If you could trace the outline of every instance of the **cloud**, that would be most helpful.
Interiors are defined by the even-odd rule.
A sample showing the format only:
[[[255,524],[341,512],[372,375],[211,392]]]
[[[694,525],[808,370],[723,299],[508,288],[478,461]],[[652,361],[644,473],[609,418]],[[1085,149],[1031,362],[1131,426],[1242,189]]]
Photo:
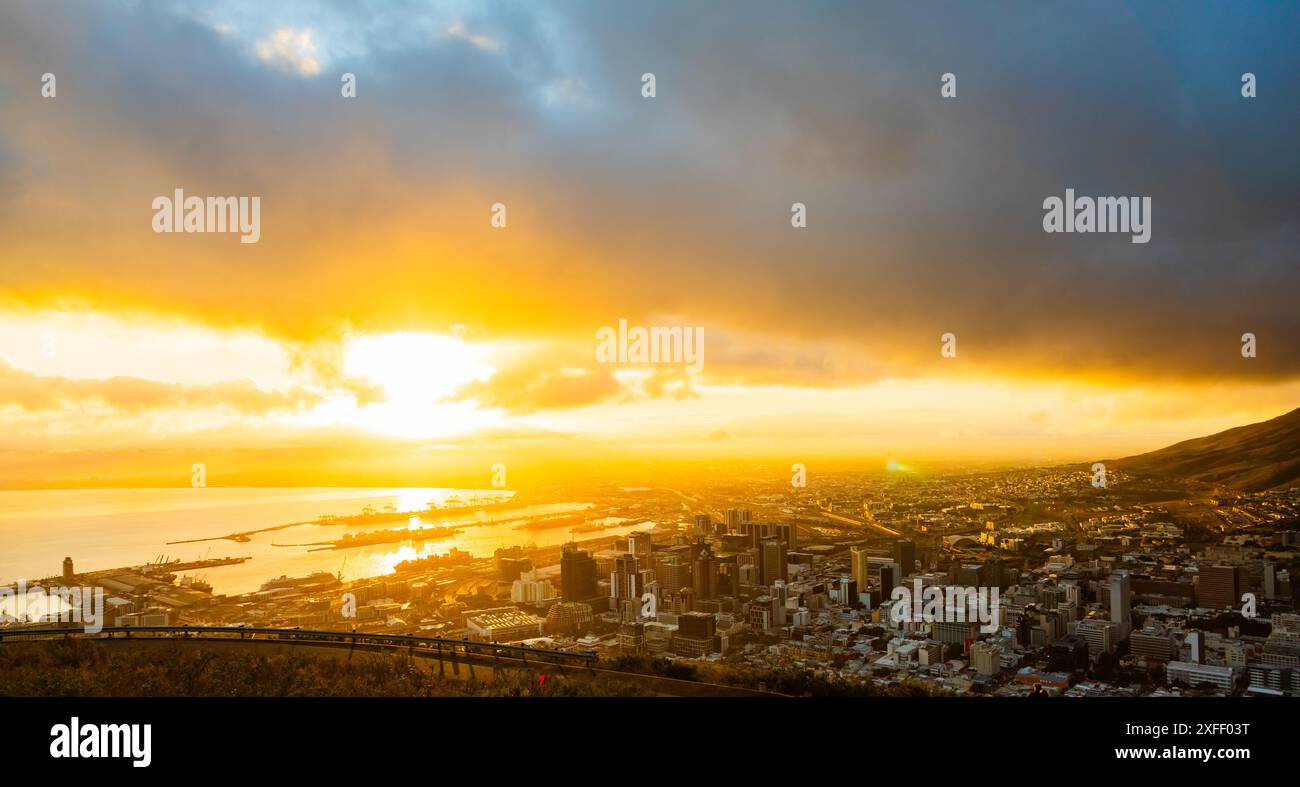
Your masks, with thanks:
[[[211,324],[253,326],[293,341],[312,341],[345,325],[372,331],[436,329],[460,321],[488,336],[570,342],[621,316],[644,323],[670,311],[729,341],[709,348],[708,373],[736,382],[834,386],[891,376],[957,374],[1266,381],[1300,377],[1300,316],[1292,303],[1300,285],[1300,164],[1292,153],[1300,116],[1288,78],[1300,59],[1285,37],[1300,13],[1289,6],[1205,10],[1167,21],[1154,10],[1025,5],[992,21],[977,8],[754,5],[740,16],[724,4],[483,4],[424,12],[412,3],[374,14],[366,7],[233,4],[229,24],[248,40],[218,33],[192,9],[172,16],[156,7],[8,6],[0,11],[0,228],[7,297],[29,304],[76,298],[108,308],[180,313]],[[263,241],[237,249],[224,238],[151,234],[149,200],[180,185],[190,193],[262,195]],[[1070,186],[1085,194],[1151,194],[1154,206],[1153,242],[1142,247],[1113,236],[1044,235],[1040,202]],[[611,383],[538,369],[519,391],[484,391],[484,398],[512,408],[606,396]],[[361,80],[356,103],[311,89],[296,75],[346,62]],[[1229,76],[1245,61],[1279,92],[1244,101]],[[60,99],[42,104],[29,75],[48,68],[60,73]],[[937,337],[957,333],[961,363],[938,366]],[[1261,356],[1243,363],[1237,338],[1247,330],[1260,336]],[[258,41],[283,74],[271,75],[243,49]],[[487,206],[507,203],[510,228],[493,232]],[[939,98],[939,73],[957,73],[958,99]],[[789,227],[790,203],[808,204],[808,229]],[[639,76],[657,73],[658,98],[641,99]]]
[[[479,34],[473,34],[466,31],[463,22],[457,21],[448,26],[445,32],[447,37],[467,42],[476,47],[485,51],[496,52],[500,47],[500,43],[491,37]]]
[[[319,74],[321,65],[316,53],[316,44],[312,39],[313,33],[309,30],[293,30],[286,27],[282,27],[257,43],[257,56],[262,62],[297,72],[299,76],[309,77]]]
[[[63,376],[38,376],[0,360],[0,408],[8,405],[29,412],[100,406],[125,414],[170,409],[221,408],[245,415],[264,415],[275,412],[301,411],[319,402],[319,395],[298,387],[283,391],[264,391],[248,380],[235,380],[203,385],[184,385],[130,377],[115,377],[104,379],[79,379]]]

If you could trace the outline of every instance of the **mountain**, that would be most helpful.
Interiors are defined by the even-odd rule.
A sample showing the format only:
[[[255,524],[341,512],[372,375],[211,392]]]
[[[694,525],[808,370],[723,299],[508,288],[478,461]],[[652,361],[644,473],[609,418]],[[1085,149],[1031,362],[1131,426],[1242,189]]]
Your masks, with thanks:
[[[1116,466],[1133,474],[1177,477],[1224,485],[1240,491],[1259,491],[1300,485],[1300,407],[1290,412],[1267,421],[1234,428],[1209,436],[1188,440],[1154,451],[1118,460]]]

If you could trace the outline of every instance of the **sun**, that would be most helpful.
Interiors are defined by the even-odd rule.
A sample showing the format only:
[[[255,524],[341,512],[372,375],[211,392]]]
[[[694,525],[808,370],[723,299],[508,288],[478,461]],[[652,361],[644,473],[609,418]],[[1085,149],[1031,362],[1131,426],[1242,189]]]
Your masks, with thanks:
[[[383,388],[384,401],[358,406],[354,401],[325,408],[329,420],[388,435],[430,437],[460,434],[497,423],[501,419],[498,412],[481,410],[473,400],[449,401],[450,397],[467,383],[488,380],[497,370],[487,361],[488,347],[467,342],[459,337],[432,333],[401,332],[354,336],[344,343],[343,371],[345,375],[362,379]]]

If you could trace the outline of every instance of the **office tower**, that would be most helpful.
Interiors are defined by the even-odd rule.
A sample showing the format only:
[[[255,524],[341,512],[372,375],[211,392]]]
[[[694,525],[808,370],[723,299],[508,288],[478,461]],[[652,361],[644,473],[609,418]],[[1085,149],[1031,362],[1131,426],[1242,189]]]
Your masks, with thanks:
[[[1150,660],[1169,661],[1174,655],[1173,643],[1167,631],[1158,624],[1152,623],[1142,631],[1135,631],[1130,636],[1130,652],[1135,656],[1139,656]]]
[[[571,543],[562,548],[561,563],[561,599],[566,602],[585,601],[597,596],[597,563],[588,552],[579,549]]]
[[[1131,623],[1131,605],[1130,576],[1127,571],[1117,571],[1112,573],[1110,585],[1110,619],[1121,627],[1119,635],[1121,639],[1129,634]]]
[[[652,572],[643,570],[641,561],[636,554],[628,553],[621,556],[616,560],[615,569],[611,576],[611,585],[610,589],[611,597],[615,602],[615,610],[619,609],[619,602],[630,600],[635,600],[639,605],[641,596],[645,591]]]
[[[1004,591],[1008,586],[1004,570],[1005,566],[999,557],[994,556],[986,560],[984,566],[984,579],[990,588],[996,587]]]
[[[740,590],[739,577],[741,561],[739,554],[721,554],[715,558],[717,565],[719,581],[716,593],[720,595],[738,596]]]
[[[1186,636],[1186,643],[1190,652],[1189,659],[1191,663],[1199,664],[1203,662],[1203,649],[1204,645],[1203,640],[1203,634],[1199,631],[1191,631]]]
[[[786,604],[788,596],[788,587],[785,582],[781,580],[777,580],[771,587],[772,607],[772,615],[771,619],[774,626],[785,626],[787,621],[786,610]]]
[[[707,536],[711,534],[711,523],[709,515],[705,514],[697,514],[694,518],[694,531],[696,535]]]
[[[739,532],[739,526],[741,522],[741,512],[736,509],[727,509],[724,513],[724,521],[726,528],[726,532],[733,533]]]
[[[854,605],[857,601],[857,589],[856,582],[849,576],[842,576],[839,581],[838,585],[837,594],[841,603],[845,605]]]
[[[980,587],[985,584],[983,574],[983,566],[979,564],[964,564],[959,568],[957,573],[956,584],[967,587]]]
[[[691,612],[696,609],[694,588],[688,585],[682,587],[670,597],[674,600],[671,605],[673,612],[680,613]]]
[[[1276,598],[1276,565],[1274,561],[1269,560],[1265,560],[1263,564],[1263,587],[1265,600],[1273,600]]]
[[[880,581],[880,587],[882,595],[882,604],[887,602],[898,583],[899,579],[897,567],[891,564],[881,566],[879,573]]]
[[[530,570],[522,573],[519,578],[512,582],[511,599],[513,603],[540,604],[553,599],[555,595],[553,587],[548,580],[538,580],[536,570]]]
[[[853,547],[850,549],[851,559],[851,575],[856,582],[859,589],[865,592],[869,585],[869,556],[867,550],[862,547]]]
[[[1089,651],[1094,654],[1107,653],[1113,652],[1117,644],[1122,637],[1122,625],[1117,622],[1097,619],[1086,619],[1076,624],[1074,633],[1088,643]]]
[[[647,532],[636,532],[628,534],[628,551],[637,555],[648,555],[652,552],[651,543],[651,535]]]
[[[768,586],[779,580],[785,582],[788,578],[788,570],[786,562],[786,552],[785,545],[777,538],[763,539],[759,553],[760,557],[761,583]]]
[[[672,642],[673,652],[681,656],[694,657],[706,655],[714,650],[713,645],[716,629],[716,621],[714,615],[701,612],[689,612],[678,616],[678,631]]]
[[[700,638],[713,638],[715,631],[715,615],[699,612],[683,613],[678,619],[678,632],[680,636]]]
[[[666,555],[660,563],[662,575],[662,586],[665,593],[675,593],[682,588],[691,586],[690,569],[690,564],[681,559],[678,555]]]
[[[991,644],[980,642],[972,645],[970,651],[972,668],[979,674],[989,676],[998,674],[1000,670],[1000,651]]]
[[[748,606],[746,612],[746,622],[755,630],[766,634],[771,631],[772,623],[772,600],[770,596],[765,595],[755,598]]]
[[[700,552],[695,561],[693,571],[693,585],[697,599],[711,599],[716,597],[718,588],[717,577],[717,569],[712,554],[707,547]]]
[[[901,571],[900,579],[910,575],[915,572],[915,546],[911,541],[900,539],[894,544],[894,558]]]
[[[638,622],[626,621],[620,626],[617,640],[620,652],[627,654],[638,654],[644,652],[645,648],[644,624]]]
[[[797,550],[798,546],[797,541],[797,526],[791,523],[776,523],[771,525],[769,534],[781,540],[786,548],[787,552]]]
[[[1235,606],[1239,601],[1244,585],[1244,574],[1242,566],[1226,565],[1201,566],[1199,581],[1198,602],[1199,606],[1216,609]]]

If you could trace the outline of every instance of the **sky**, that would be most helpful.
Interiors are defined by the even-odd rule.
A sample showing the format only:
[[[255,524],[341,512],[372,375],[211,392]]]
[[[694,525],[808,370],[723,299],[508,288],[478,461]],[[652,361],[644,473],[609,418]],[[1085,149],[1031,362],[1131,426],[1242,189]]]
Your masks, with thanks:
[[[677,462],[1028,464],[1115,458],[1285,413],[1300,404],[1300,218],[1299,5],[1280,3],[1143,3],[875,4],[828,2],[575,2],[198,2],[6,3],[0,7],[0,487],[190,484],[193,463],[205,464],[209,484],[396,485],[486,481],[497,462],[533,484],[574,472]],[[1044,233],[1044,199],[1076,195],[1151,197],[1151,236]],[[260,236],[154,232],[154,198],[174,194],[260,198]],[[703,363],[605,363],[596,353],[598,331],[620,322],[702,329]],[[806,227],[792,227],[792,204],[805,205]],[[1256,357],[1241,356],[1245,332],[1256,335]],[[343,74],[355,75],[356,98],[342,97]],[[1256,97],[1241,95],[1245,72],[1256,75]],[[956,97],[940,94],[944,73],[955,76]],[[56,96],[42,96],[45,73],[56,76]],[[955,358],[941,353],[945,333],[955,335]]]

